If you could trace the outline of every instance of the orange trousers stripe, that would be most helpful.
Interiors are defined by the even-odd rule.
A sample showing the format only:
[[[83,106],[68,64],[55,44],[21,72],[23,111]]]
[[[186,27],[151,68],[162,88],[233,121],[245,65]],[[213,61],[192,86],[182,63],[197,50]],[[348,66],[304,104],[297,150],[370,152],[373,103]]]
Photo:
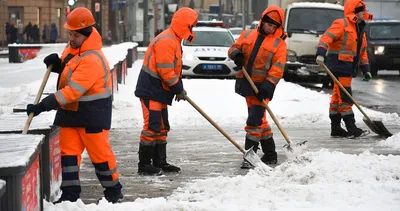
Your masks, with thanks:
[[[352,112],[352,107],[353,103],[352,103],[348,100],[342,100],[348,98],[345,93],[341,91],[340,87],[335,83],[333,89],[333,91],[330,103],[331,104],[329,109],[331,114],[337,113],[346,114],[350,112],[351,114]],[[338,77],[339,82],[347,89],[351,89],[352,78],[351,76],[349,77]]]
[[[86,148],[92,163],[100,163],[107,162],[110,169],[114,169],[117,165],[115,156],[110,146],[108,136],[110,131],[106,130],[102,130],[102,132],[96,133],[86,133],[85,128],[80,128],[60,127],[60,144],[61,156],[78,156],[78,166],[80,166],[82,158],[81,155]],[[114,180],[118,179],[118,170],[112,174],[113,181]]]
[[[168,120],[168,115],[167,104],[163,104],[159,102],[151,100],[140,99],[142,108],[143,118],[144,121],[142,131],[140,136],[140,140],[143,144],[147,144],[151,145],[155,143],[155,141],[160,141],[165,142],[167,138],[167,135],[170,130]]]
[[[272,133],[272,131],[269,125],[268,121],[266,117],[266,112],[262,102],[258,100],[259,99],[254,96],[246,96],[246,101],[249,113],[248,115],[247,124],[244,129],[247,132],[246,137],[252,139],[252,137],[254,141],[259,141],[259,140],[264,138],[265,137],[269,137]],[[250,122],[257,122],[260,124],[254,125],[249,125]],[[269,99],[265,100],[267,104],[269,103]]]

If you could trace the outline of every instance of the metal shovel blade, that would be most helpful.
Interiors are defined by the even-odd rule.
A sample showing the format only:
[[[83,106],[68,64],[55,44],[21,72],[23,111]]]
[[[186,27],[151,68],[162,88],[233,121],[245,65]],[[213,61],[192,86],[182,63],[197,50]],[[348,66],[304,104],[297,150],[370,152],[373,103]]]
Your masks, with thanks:
[[[252,165],[256,167],[261,165],[265,165],[260,159],[258,155],[254,152],[253,147],[249,148],[251,149],[245,151],[243,158],[247,161]]]
[[[379,135],[387,138],[388,137],[392,136],[392,132],[391,134],[384,125],[381,120],[374,120],[368,121],[364,116],[363,120],[366,125],[374,132]]]
[[[283,146],[283,150],[286,155],[288,158],[289,159],[295,158],[297,156],[307,151],[307,147],[306,145],[307,141],[297,142],[293,142],[295,141],[290,140],[290,144],[286,144]]]

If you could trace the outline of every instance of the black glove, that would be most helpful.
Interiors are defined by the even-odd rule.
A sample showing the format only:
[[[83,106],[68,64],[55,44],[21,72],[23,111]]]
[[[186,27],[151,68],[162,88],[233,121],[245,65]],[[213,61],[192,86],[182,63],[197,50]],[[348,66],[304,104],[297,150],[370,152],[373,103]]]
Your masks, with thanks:
[[[35,104],[28,104],[27,107],[27,113],[28,117],[33,111],[35,117],[36,116],[38,115],[45,110],[44,104],[42,102],[38,104],[33,105]]]
[[[187,100],[185,98],[187,94],[188,93],[184,90],[178,94],[176,94],[175,101],[179,101],[178,102],[181,100]]]
[[[56,52],[45,57],[43,61],[46,65],[47,69],[50,65],[53,65],[51,72],[60,73],[61,71],[61,60]]]
[[[273,94],[274,94],[275,86],[273,83],[268,80],[265,80],[261,85],[259,89],[259,91],[256,95],[257,98],[261,101],[266,99],[267,97],[270,100],[272,100]]]
[[[244,55],[242,53],[238,53],[234,58],[234,62],[236,66],[240,69],[241,69],[244,64]]]

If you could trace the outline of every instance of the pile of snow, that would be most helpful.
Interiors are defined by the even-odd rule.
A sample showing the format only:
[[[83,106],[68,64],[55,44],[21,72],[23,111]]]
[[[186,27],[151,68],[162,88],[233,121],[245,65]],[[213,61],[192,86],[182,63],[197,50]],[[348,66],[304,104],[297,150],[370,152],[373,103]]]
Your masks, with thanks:
[[[252,169],[247,175],[231,177],[219,177],[201,180],[193,181],[175,191],[171,196],[164,198],[139,198],[132,202],[127,202],[120,204],[110,204],[103,199],[98,206],[94,204],[84,205],[81,200],[75,203],[66,202],[55,206],[45,202],[45,210],[73,210],[117,210],[121,211],[136,210],[158,210],[162,211],[183,210],[187,211],[214,210],[272,210],[276,211],[299,210],[317,211],[324,210],[338,211],[343,210],[349,211],[372,210],[400,210],[400,165],[396,164],[400,162],[400,156],[382,156],[365,152],[359,155],[350,155],[337,152],[331,152],[324,150],[316,152],[309,152],[295,159],[285,163],[273,169],[268,167]]]

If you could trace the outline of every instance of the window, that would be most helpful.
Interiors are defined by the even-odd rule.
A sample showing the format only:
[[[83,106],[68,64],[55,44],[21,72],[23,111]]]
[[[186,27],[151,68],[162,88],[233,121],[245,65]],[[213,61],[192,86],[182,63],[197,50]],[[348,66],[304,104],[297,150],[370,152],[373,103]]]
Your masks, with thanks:
[[[400,40],[400,23],[381,23],[379,24],[371,24],[369,33],[370,39],[391,40]]]
[[[11,23],[12,22],[16,23],[18,19],[19,20],[23,20],[22,13],[23,15],[23,8],[21,7],[8,7],[8,21],[9,19]]]
[[[40,25],[40,13],[41,9],[39,8],[37,8],[36,21],[36,23],[39,27]]]
[[[344,14],[343,10],[324,8],[295,8],[290,10],[289,11],[289,17],[287,23],[287,32],[305,33],[309,34],[310,33],[322,33],[326,31],[330,27],[334,20],[341,18],[343,18]]]
[[[234,40],[231,34],[227,31],[194,31],[194,34],[197,36],[191,44],[189,42],[185,41],[184,40],[183,45],[188,46],[211,46],[230,47],[234,42]]]
[[[236,28],[234,29],[229,29],[233,35],[240,35],[242,33],[242,29],[240,28]]]
[[[61,31],[61,16],[62,18],[61,13],[61,8],[56,8],[56,17],[55,21],[58,32],[59,37],[61,33],[60,29]]]

